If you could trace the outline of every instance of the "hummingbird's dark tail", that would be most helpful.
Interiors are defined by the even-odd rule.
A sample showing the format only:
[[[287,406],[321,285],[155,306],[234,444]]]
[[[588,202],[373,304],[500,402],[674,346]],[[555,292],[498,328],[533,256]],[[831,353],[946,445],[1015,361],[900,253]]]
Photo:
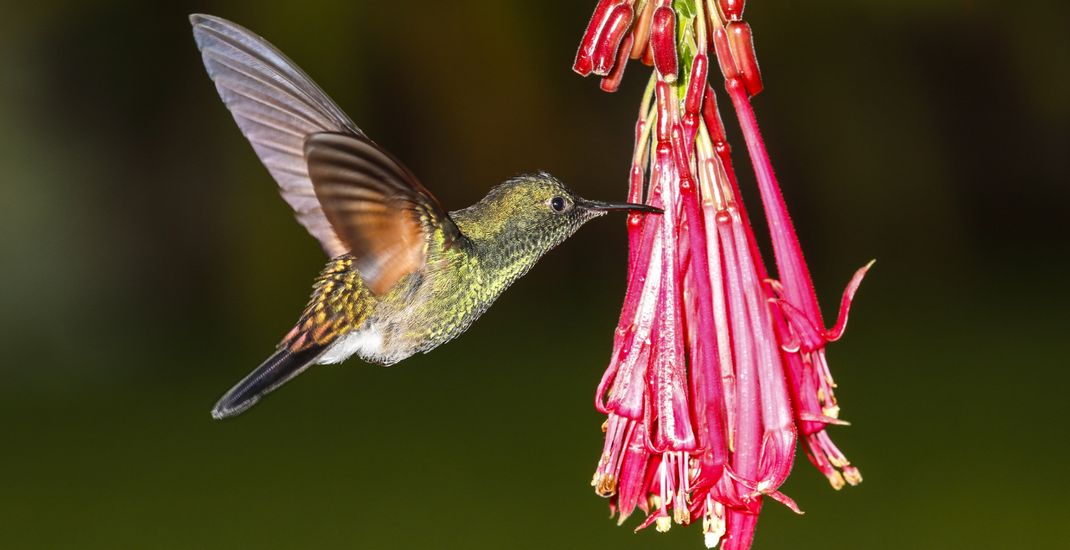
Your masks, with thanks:
[[[216,403],[211,413],[214,419],[222,419],[239,414],[251,407],[263,396],[289,381],[315,363],[316,359],[325,351],[328,345],[311,345],[294,352],[289,346],[283,346],[231,389]]]

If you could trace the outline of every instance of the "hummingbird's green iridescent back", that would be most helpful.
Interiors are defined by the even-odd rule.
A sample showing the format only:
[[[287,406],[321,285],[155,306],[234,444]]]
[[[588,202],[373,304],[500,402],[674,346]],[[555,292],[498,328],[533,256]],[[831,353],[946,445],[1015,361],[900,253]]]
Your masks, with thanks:
[[[292,206],[299,220],[332,258],[315,282],[309,305],[272,355],[221,398],[212,412],[217,419],[238,414],[313,364],[341,362],[354,353],[368,361],[388,365],[451,340],[468,328],[512,282],[527,272],[541,256],[575,232],[582,224],[610,210],[657,210],[646,206],[585,201],[547,173],[518,177],[495,187],[480,202],[449,214],[407,168],[368,138],[304,72],[265,40],[234,23],[212,16],[194,15],[190,18],[206,69],[234,119],[279,186],[283,198]]]

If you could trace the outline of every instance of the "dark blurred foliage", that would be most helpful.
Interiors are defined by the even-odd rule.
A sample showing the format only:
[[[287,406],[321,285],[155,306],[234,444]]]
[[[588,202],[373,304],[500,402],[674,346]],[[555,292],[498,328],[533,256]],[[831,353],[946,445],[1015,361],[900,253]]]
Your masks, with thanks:
[[[649,70],[633,65],[620,92],[609,96],[568,70],[594,1],[390,2],[84,2],[48,0],[6,7],[0,25],[0,259],[0,374],[0,546],[7,548],[701,548],[698,528],[635,535],[607,520],[606,504],[586,486],[602,444],[591,396],[603,369],[623,288],[625,241],[621,220],[599,220],[545,259],[460,340],[388,370],[359,364],[316,369],[235,421],[213,422],[207,411],[217,397],[264,356],[293,321],[324,258],[295,221],[217,97],[192,42],[185,15],[198,10],[234,19],[268,37],[313,75],[370,135],[403,158],[452,209],[471,203],[495,183],[522,171],[549,170],[589,197],[623,199],[635,109]],[[754,2],[748,8],[767,87],[755,104],[827,312],[852,271],[874,257],[879,261],[860,291],[845,340],[830,350],[845,416],[855,424],[832,434],[865,474],[864,485],[835,494],[803,458],[785,489],[808,513],[800,518],[770,502],[759,525],[756,548],[1045,548],[1067,543],[1068,429],[1066,334],[1070,160],[1070,5],[1064,2],[898,1]],[[738,135],[736,161],[747,167]]]

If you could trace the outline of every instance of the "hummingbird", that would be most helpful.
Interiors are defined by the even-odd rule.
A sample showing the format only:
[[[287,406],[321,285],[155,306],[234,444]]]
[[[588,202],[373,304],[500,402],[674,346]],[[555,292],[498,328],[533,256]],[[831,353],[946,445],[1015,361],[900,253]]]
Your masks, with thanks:
[[[292,207],[299,222],[317,239],[330,259],[314,282],[311,298],[292,329],[277,346],[275,352],[225,394],[212,409],[212,417],[220,419],[236,415],[313,365],[340,363],[354,354],[371,363],[390,365],[421,352],[427,352],[463,333],[509,285],[530,270],[542,256],[569,237],[588,221],[611,211],[662,212],[657,208],[639,204],[601,202],[583,199],[554,177],[543,172],[512,178],[491,189],[477,204],[448,213],[408,168],[369,138],[298,66],[263,38],[234,23],[211,15],[190,15],[194,38],[208,73],[237,124],[277,184],[284,200]]]

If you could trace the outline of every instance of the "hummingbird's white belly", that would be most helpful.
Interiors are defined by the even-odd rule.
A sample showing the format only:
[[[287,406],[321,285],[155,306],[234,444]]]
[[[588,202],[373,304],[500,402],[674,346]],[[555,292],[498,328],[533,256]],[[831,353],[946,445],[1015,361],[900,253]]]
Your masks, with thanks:
[[[384,353],[384,343],[382,334],[375,326],[367,326],[359,330],[341,337],[322,354],[317,362],[321,364],[329,364],[340,363],[355,353],[363,359],[379,362],[387,363]]]

